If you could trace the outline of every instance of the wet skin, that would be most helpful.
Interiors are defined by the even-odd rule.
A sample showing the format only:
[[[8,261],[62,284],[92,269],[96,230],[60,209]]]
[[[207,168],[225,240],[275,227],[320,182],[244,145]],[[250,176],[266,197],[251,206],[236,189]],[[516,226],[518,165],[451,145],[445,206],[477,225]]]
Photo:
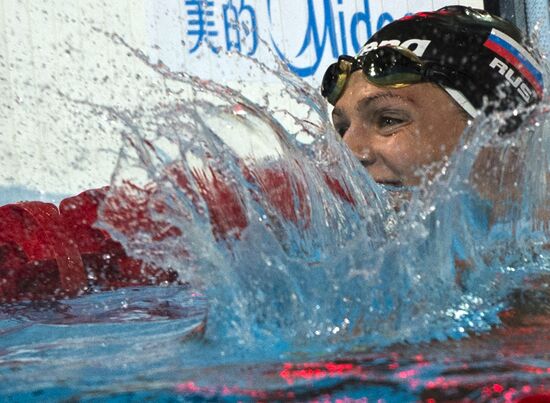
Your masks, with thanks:
[[[452,153],[459,141],[460,136],[467,124],[467,118],[462,110],[443,89],[433,84],[427,83],[417,84],[397,89],[378,87],[368,82],[361,71],[352,74],[343,94],[337,102],[333,111],[333,124],[343,140],[378,183],[400,186],[418,185],[424,176],[431,177],[437,168],[437,163]]]

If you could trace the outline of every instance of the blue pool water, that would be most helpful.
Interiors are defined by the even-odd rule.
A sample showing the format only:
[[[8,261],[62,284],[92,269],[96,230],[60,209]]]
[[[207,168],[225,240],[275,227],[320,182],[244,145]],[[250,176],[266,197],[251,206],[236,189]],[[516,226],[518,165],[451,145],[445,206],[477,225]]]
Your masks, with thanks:
[[[318,400],[359,399],[394,401],[442,400],[507,401],[547,391],[550,386],[550,339],[549,300],[533,299],[531,303],[546,303],[534,312],[509,314],[505,325],[463,340],[394,345],[383,349],[374,349],[367,346],[350,351],[283,354],[278,358],[263,361],[251,355],[226,357],[215,356],[203,334],[207,309],[204,297],[196,294],[188,287],[165,287],[121,290],[48,304],[21,304],[3,308],[0,314],[2,348],[0,354],[1,401],[111,400],[116,401],[142,401],[149,398],[158,401]]]

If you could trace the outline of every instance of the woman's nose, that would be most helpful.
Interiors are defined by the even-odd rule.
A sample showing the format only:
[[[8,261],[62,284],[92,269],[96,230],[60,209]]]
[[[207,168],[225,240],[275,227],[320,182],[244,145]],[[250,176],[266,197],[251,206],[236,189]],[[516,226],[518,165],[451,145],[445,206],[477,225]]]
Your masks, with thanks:
[[[371,165],[375,162],[376,158],[376,154],[372,143],[367,133],[357,131],[351,128],[344,134],[343,139],[344,143],[348,146],[355,156],[358,158],[362,165],[367,166]]]

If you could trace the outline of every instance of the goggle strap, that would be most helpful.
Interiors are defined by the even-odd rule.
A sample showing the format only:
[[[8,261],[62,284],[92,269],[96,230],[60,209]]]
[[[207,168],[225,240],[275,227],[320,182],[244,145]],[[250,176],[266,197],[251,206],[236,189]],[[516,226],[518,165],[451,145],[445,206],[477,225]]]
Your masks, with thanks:
[[[477,111],[476,109],[461,92],[452,88],[448,87],[442,85],[441,87],[448,93],[459,106],[467,112],[470,117],[475,118],[477,115]]]

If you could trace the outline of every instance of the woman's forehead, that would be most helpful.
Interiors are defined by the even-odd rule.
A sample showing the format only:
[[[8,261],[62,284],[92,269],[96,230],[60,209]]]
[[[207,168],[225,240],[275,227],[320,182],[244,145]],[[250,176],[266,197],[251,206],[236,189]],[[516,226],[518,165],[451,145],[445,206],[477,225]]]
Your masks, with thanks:
[[[354,108],[358,108],[362,106],[366,103],[371,104],[376,101],[386,101],[405,102],[417,106],[425,104],[427,101],[435,99],[447,99],[448,97],[444,90],[432,83],[422,83],[410,85],[399,88],[380,87],[373,84],[366,79],[362,72],[357,72],[352,74],[341,97],[335,106],[335,110],[344,107],[345,109]]]
[[[341,97],[335,105],[335,109],[351,109],[349,108],[357,109],[383,101],[405,102],[415,104],[415,95],[422,93],[421,89],[417,90],[410,86],[398,89],[381,87],[372,84],[361,75],[354,75],[350,79]]]
[[[380,108],[405,108],[420,119],[445,120],[452,118],[456,115],[463,117],[463,111],[444,89],[433,83],[419,83],[400,88],[391,88],[379,87],[371,83],[361,75],[353,75],[350,79],[342,96],[335,105],[332,113],[333,119],[342,120],[351,119],[353,115],[364,116]]]

